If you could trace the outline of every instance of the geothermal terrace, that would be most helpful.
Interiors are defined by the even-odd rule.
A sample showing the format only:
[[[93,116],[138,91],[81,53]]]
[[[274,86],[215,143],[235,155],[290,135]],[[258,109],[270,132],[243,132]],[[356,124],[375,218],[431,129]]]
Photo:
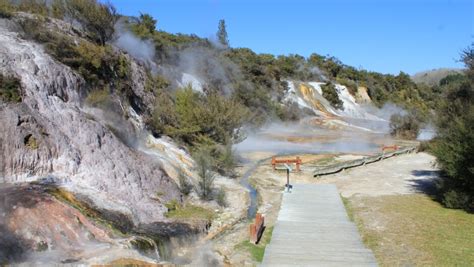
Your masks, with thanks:
[[[329,184],[295,184],[291,193],[284,192],[282,204],[274,230],[271,242],[266,248],[262,266],[377,266],[376,261],[372,251],[364,247],[355,224],[350,222],[345,209],[335,185]]]

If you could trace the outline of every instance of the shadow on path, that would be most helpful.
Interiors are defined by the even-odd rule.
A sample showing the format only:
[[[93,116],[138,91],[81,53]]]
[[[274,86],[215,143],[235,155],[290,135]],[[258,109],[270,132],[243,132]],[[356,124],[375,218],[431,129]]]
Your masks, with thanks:
[[[439,179],[440,175],[440,171],[434,170],[414,170],[410,173],[415,176],[420,178],[408,180],[413,188],[417,191],[415,192],[423,193],[435,199],[438,192],[437,183]]]

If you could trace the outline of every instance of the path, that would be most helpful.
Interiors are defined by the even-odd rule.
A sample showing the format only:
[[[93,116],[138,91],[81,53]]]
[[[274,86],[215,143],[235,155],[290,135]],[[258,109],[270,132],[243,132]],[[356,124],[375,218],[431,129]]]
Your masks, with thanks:
[[[284,193],[282,205],[274,229],[271,242],[266,248],[262,266],[376,266],[376,262],[372,252],[363,245],[356,227],[349,219],[339,194],[335,185],[327,184],[295,184],[292,193]]]

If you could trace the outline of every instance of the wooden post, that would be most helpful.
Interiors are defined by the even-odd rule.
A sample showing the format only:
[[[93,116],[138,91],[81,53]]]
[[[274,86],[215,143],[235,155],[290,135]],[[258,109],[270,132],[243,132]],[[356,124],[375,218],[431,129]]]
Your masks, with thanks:
[[[250,242],[255,243],[256,243],[257,240],[256,239],[257,235],[256,226],[255,224],[250,224]]]
[[[255,222],[256,223],[251,224],[250,227],[249,231],[250,233],[250,242],[257,244],[263,233],[265,227],[264,226],[264,216],[260,213],[256,213]]]
[[[274,156],[272,158],[271,164],[272,163],[273,170],[277,169],[276,168],[276,160]]]

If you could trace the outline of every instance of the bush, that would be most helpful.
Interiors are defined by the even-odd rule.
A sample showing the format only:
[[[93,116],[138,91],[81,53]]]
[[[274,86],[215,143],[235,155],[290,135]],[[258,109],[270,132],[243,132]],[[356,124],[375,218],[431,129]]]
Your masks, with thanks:
[[[334,108],[339,109],[343,109],[343,103],[340,99],[338,95],[335,86],[331,83],[329,82],[321,86],[322,92],[324,94],[322,94],[325,99],[329,101],[329,102]]]
[[[14,7],[9,0],[0,0],[0,18],[9,18],[12,16],[14,11]]]
[[[111,100],[110,93],[106,90],[96,90],[89,93],[86,99],[86,103],[93,107],[100,108],[105,108],[110,105]]]
[[[211,145],[220,144],[226,144],[238,138],[235,130],[241,127],[246,117],[247,110],[240,104],[232,99],[228,99],[215,93],[205,95],[194,91],[189,87],[177,91],[174,102],[171,97],[166,97],[159,99],[156,107],[153,113],[152,124],[153,130],[170,136],[176,138],[189,145],[194,146],[201,144]]]
[[[222,186],[218,191],[217,193],[216,200],[219,206],[223,207],[227,207],[228,203],[227,202],[225,189]]]
[[[453,190],[449,190],[443,194],[442,202],[447,208],[460,209],[465,208],[471,206],[471,210],[474,206],[471,205],[474,204],[474,203],[470,203],[470,196],[463,192]]]
[[[400,115],[402,114],[395,114],[390,117],[390,134],[395,137],[399,138],[408,139],[412,140],[417,138],[420,129],[420,125],[417,118],[412,114]]]
[[[198,183],[199,189],[199,194],[201,199],[208,200],[212,200],[213,196],[214,185],[214,181],[215,177],[211,170],[213,164],[212,162],[212,158],[210,155],[209,151],[205,150],[206,149],[201,149],[194,154],[194,158],[196,162],[197,166],[198,174],[200,179]]]
[[[42,15],[42,16],[46,16],[50,13],[49,12],[48,4],[46,0],[22,0],[18,1],[18,10],[25,12]]]
[[[22,99],[21,94],[21,85],[19,79],[16,78],[11,76],[5,76],[1,74],[0,75],[0,100],[4,101],[5,102],[21,102]]]
[[[186,196],[190,194],[193,188],[193,187],[192,183],[190,183],[184,173],[180,171],[178,175],[179,189],[182,194]]]

